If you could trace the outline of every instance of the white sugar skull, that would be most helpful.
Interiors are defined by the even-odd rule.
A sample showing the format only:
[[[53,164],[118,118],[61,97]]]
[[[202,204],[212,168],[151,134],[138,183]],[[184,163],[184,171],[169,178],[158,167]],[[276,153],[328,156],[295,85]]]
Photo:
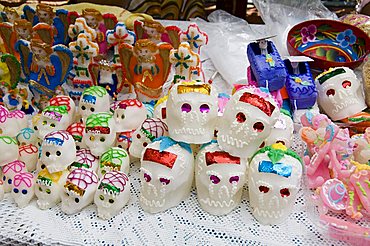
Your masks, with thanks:
[[[9,163],[2,167],[2,173],[3,187],[5,192],[10,192],[11,190],[15,175],[22,172],[26,172],[26,164],[18,160],[16,160]]]
[[[67,180],[64,186],[64,192],[62,193],[61,200],[62,200],[61,209],[64,213],[69,214],[73,214],[81,211],[85,207],[92,203],[94,199],[94,194],[98,186],[98,177],[95,172],[87,169],[75,169],[68,175]]]
[[[366,106],[362,86],[353,71],[346,67],[337,67],[321,74],[317,77],[315,81],[318,91],[318,104],[331,119],[335,121],[343,119],[360,112],[367,107]]]
[[[110,102],[109,95],[105,88],[104,88],[100,86],[93,86],[84,90],[80,99],[78,110],[79,114],[81,115],[83,123],[84,121],[85,123],[87,119],[91,114],[103,112],[109,112],[110,108]]]
[[[37,204],[40,209],[48,209],[53,207],[61,201],[61,196],[64,191],[64,187],[63,186],[65,183],[68,175],[68,171],[57,172],[50,174],[46,168],[39,172],[35,181],[35,194],[37,198]]]
[[[39,155],[39,150],[36,146],[32,144],[27,144],[29,145],[25,145],[19,146],[19,160],[25,163],[28,172],[31,172],[35,170]]]
[[[130,182],[128,177],[125,173],[116,171],[110,171],[105,174],[101,179],[98,187],[95,193],[94,202],[97,206],[98,216],[102,219],[106,220],[111,218],[119,213],[122,209],[128,202],[130,198]]]
[[[17,133],[18,133],[20,129],[22,129],[28,127],[28,118],[26,114],[23,111],[19,110],[12,110],[11,112],[10,110],[8,117],[15,119],[17,124],[17,129],[19,129]]]
[[[168,98],[168,96],[163,96],[165,97],[160,98],[157,102],[154,107],[154,111],[153,116],[154,118],[158,118],[162,120],[162,121],[166,123],[167,118],[166,111],[166,106]]]
[[[40,118],[37,122],[37,126],[38,130],[37,131],[38,137],[42,139],[49,133],[53,131],[65,130],[68,126],[70,124],[70,120],[68,114],[67,107],[65,106],[47,106],[42,112]]]
[[[198,201],[203,209],[213,215],[223,215],[232,211],[241,202],[242,190],[246,180],[246,176],[247,160],[241,158],[232,156],[226,152],[222,151],[219,147],[217,143],[212,143],[203,147],[198,154],[195,163],[195,175]]]
[[[279,115],[279,110],[274,100],[270,94],[263,93],[259,88],[248,87],[237,91],[226,105],[224,113],[219,120],[217,138],[220,148],[234,156],[245,158],[252,156],[266,138],[270,135],[271,129],[276,122]]]
[[[77,122],[70,125],[66,130],[72,136],[75,141],[76,146],[76,150],[79,150],[87,147],[84,141],[84,138],[83,138],[85,131],[85,127],[83,123],[81,123]]]
[[[115,125],[113,117],[110,113],[97,113],[89,116],[86,121],[85,135],[84,136],[86,145],[91,151],[95,156],[99,156],[109,149],[114,144],[116,136]]]
[[[113,171],[120,171],[124,173],[129,173],[130,163],[129,155],[128,154],[126,150],[116,147],[112,147],[102,154],[100,159],[99,162],[98,174],[99,178],[100,178],[108,172]]]
[[[130,131],[126,132],[118,132],[116,135],[116,141],[114,145],[116,147],[118,147],[124,149],[128,151],[130,146],[132,142],[132,134],[135,132],[133,131]]]
[[[72,98],[68,96],[62,95],[57,95],[50,99],[48,105],[51,106],[66,106],[67,108],[69,120],[69,124],[71,124],[73,121],[75,116],[76,110],[76,106]]]
[[[286,114],[282,112],[281,111],[278,119],[272,129],[270,135],[266,138],[265,143],[266,146],[271,145],[275,143],[279,143],[279,142],[283,144],[289,149],[291,145],[293,140],[293,136],[294,126],[292,118]]]
[[[16,139],[18,143],[20,146],[32,144],[33,145],[37,145],[37,144],[39,140],[38,135],[37,135],[35,130],[31,128],[26,127],[26,128],[21,129],[19,133],[17,134]]]
[[[14,181],[12,185],[12,190],[11,195],[17,204],[19,208],[23,208],[27,206],[30,202],[34,196],[35,192],[34,191],[34,177],[32,173],[26,172],[22,172],[17,174],[14,176]]]
[[[19,119],[13,116],[5,106],[0,105],[0,136],[5,136],[16,137],[18,133],[22,128],[18,122]]]
[[[194,82],[180,82],[172,87],[170,91],[166,106],[167,114],[167,124],[169,128],[169,136],[175,140],[187,143],[200,144],[210,142],[214,135],[214,131],[216,127],[218,106],[218,94],[215,89],[209,84]]]
[[[146,108],[139,100],[135,99],[126,99],[128,100],[123,100],[119,102],[116,106],[114,110],[114,118],[117,128],[117,132],[125,132],[129,131],[136,130],[147,117],[147,110]]]
[[[46,167],[50,173],[58,172],[66,170],[68,166],[74,162],[76,157],[76,150],[75,143],[72,137],[68,132],[64,131],[54,131],[46,135],[42,144],[41,157],[41,161]]]
[[[167,136],[168,134],[168,128],[166,124],[159,119],[155,118],[149,118],[151,119],[146,119],[141,125],[132,135],[132,142],[130,146],[129,151],[130,155],[137,158],[140,158],[143,150],[145,147],[155,139],[162,136]]]
[[[193,180],[194,170],[194,158],[190,146],[184,143],[179,143],[168,137],[164,137],[160,140],[149,144],[144,150],[141,159],[141,181],[140,204],[144,211],[151,213],[161,212],[177,205],[189,195]]]
[[[263,148],[257,152],[252,159],[249,166],[248,177],[250,203],[254,217],[262,224],[277,224],[285,220],[290,214],[292,212],[296,197],[300,186],[302,174],[302,165],[299,156],[294,152],[288,149],[280,143]]]
[[[81,149],[76,152],[76,160],[70,165],[69,170],[71,171],[75,169],[82,168],[84,168],[92,170],[95,172],[97,171],[99,163],[99,161],[98,157],[94,156],[89,149]]]
[[[0,167],[6,165],[6,164],[11,162],[17,160],[19,156],[17,143],[15,139],[7,136],[0,136],[0,148],[1,152],[0,157]]]

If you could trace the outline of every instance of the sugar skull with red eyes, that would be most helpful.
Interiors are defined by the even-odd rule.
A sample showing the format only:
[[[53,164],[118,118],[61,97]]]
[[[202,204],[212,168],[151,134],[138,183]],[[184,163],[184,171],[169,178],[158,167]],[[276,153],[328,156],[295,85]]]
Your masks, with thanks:
[[[193,179],[194,171],[194,158],[190,146],[184,143],[179,143],[168,137],[162,137],[150,144],[143,150],[143,154],[141,158],[141,189],[139,198],[140,204],[144,211],[151,213],[161,212],[177,205],[189,195]]]
[[[218,215],[223,215],[232,211],[236,206],[240,204],[243,186],[246,180],[246,176],[247,160],[241,158],[232,156],[226,152],[222,151],[219,147],[217,143],[212,143],[203,147],[202,148],[196,157],[195,166],[195,174],[198,200],[202,208],[211,214]]]
[[[293,209],[298,191],[299,192],[303,168],[300,157],[294,152],[288,149],[283,144],[279,143],[263,148],[254,154],[250,163],[248,173],[249,197],[253,215],[261,224],[277,224],[282,222],[289,216]]]
[[[224,113],[219,120],[217,139],[220,148],[234,156],[245,158],[252,156],[254,152],[258,149],[263,142],[270,134],[271,130],[279,116],[279,110],[277,105],[271,95],[263,92],[259,88],[251,87],[247,87],[237,91],[231,98],[230,101],[226,104]]]

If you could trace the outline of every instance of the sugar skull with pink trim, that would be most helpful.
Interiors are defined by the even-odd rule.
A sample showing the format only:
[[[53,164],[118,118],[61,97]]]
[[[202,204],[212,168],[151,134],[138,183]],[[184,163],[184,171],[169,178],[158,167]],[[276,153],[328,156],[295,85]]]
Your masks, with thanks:
[[[123,149],[116,147],[112,147],[102,154],[99,160],[98,176],[100,178],[106,174],[107,172],[114,171],[120,171],[127,174],[129,173],[130,163],[130,159],[128,153]]]
[[[135,99],[127,99],[119,102],[116,106],[114,110],[114,118],[117,128],[117,132],[125,132],[135,130],[138,128],[147,117],[147,113],[148,113],[146,108],[139,100]]]
[[[34,196],[35,192],[34,191],[34,177],[32,173],[26,172],[20,172],[22,173],[17,173],[14,177],[14,182],[13,180],[11,195],[17,204],[19,208],[22,208],[27,206],[30,202]]]
[[[0,136],[5,136],[16,137],[16,136],[22,127],[20,126],[23,124],[19,124],[19,118],[9,112],[9,110],[5,107],[1,105],[0,106]]]
[[[77,122],[72,124],[65,130],[72,136],[75,141],[76,146],[76,150],[79,150],[87,147],[84,141],[84,138],[83,138],[85,131],[85,127],[83,123]]]
[[[71,171],[75,169],[82,168],[93,170],[95,172],[97,171],[99,163],[99,161],[98,157],[94,156],[89,149],[81,149],[76,151],[76,160],[70,165],[69,170]]]
[[[39,155],[39,150],[36,146],[32,144],[27,144],[29,145],[25,145],[19,146],[19,160],[25,163],[28,172],[31,172],[35,170]]]
[[[68,115],[67,107],[64,105],[62,106],[48,106],[43,110],[39,120],[38,120],[36,125],[38,129],[37,134],[38,132],[38,137],[42,139],[49,133],[53,131],[65,130],[69,125],[70,123],[70,119]]]
[[[78,112],[81,117],[83,122],[86,122],[87,119],[91,114],[103,112],[109,112],[110,108],[110,98],[108,93],[105,88],[104,88],[100,86],[92,86],[86,89],[85,89],[81,96],[78,108]]]
[[[0,136],[0,148],[1,152],[0,159],[0,167],[6,165],[6,164],[11,162],[17,160],[19,156],[18,147],[17,143],[15,139],[7,136]]]
[[[16,160],[9,163],[2,167],[2,176],[4,191],[6,192],[10,192],[11,190],[15,175],[22,172],[26,172],[26,167],[25,163],[18,160]]]

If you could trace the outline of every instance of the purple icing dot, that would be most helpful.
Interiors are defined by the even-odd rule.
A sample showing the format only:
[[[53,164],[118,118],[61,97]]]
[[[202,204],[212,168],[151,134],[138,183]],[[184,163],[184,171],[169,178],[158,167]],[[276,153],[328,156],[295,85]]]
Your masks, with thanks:
[[[235,182],[236,184],[239,180],[239,176],[232,176],[231,178],[230,176],[229,182],[231,183]]]
[[[210,179],[213,184],[218,184],[220,181],[220,177],[219,179],[216,175],[212,175],[211,174]]]
[[[187,113],[191,111],[191,105],[187,103],[184,103],[181,108],[182,111]]]
[[[206,104],[202,104],[200,107],[200,112],[203,113],[208,113],[210,111],[210,107]]]
[[[147,173],[144,173],[144,178],[146,182],[150,182],[151,180],[150,174],[149,176]]]
[[[167,185],[170,183],[170,180],[165,178],[160,178],[159,180],[162,184]]]

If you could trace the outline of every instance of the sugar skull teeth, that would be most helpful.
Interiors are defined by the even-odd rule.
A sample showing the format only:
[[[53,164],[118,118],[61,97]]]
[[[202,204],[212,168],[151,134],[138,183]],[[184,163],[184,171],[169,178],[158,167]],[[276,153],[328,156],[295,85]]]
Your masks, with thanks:
[[[165,199],[161,200],[149,200],[144,197],[145,196],[140,196],[140,202],[141,202],[147,206],[151,208],[161,208],[163,207],[166,200]]]
[[[235,138],[229,135],[220,135],[221,140],[222,142],[226,142],[228,144],[237,148],[243,148],[244,145],[248,145],[248,142],[244,141],[243,141],[240,139]]]
[[[278,219],[282,217],[283,215],[282,211],[265,210],[261,209],[257,207],[253,210],[253,213],[259,215],[257,216],[263,217],[267,219]]]
[[[208,206],[218,208],[225,208],[234,207],[236,205],[234,200],[227,200],[229,201],[224,200],[222,201],[212,200],[209,198],[205,198],[207,199],[199,199],[200,203],[202,203]]]

